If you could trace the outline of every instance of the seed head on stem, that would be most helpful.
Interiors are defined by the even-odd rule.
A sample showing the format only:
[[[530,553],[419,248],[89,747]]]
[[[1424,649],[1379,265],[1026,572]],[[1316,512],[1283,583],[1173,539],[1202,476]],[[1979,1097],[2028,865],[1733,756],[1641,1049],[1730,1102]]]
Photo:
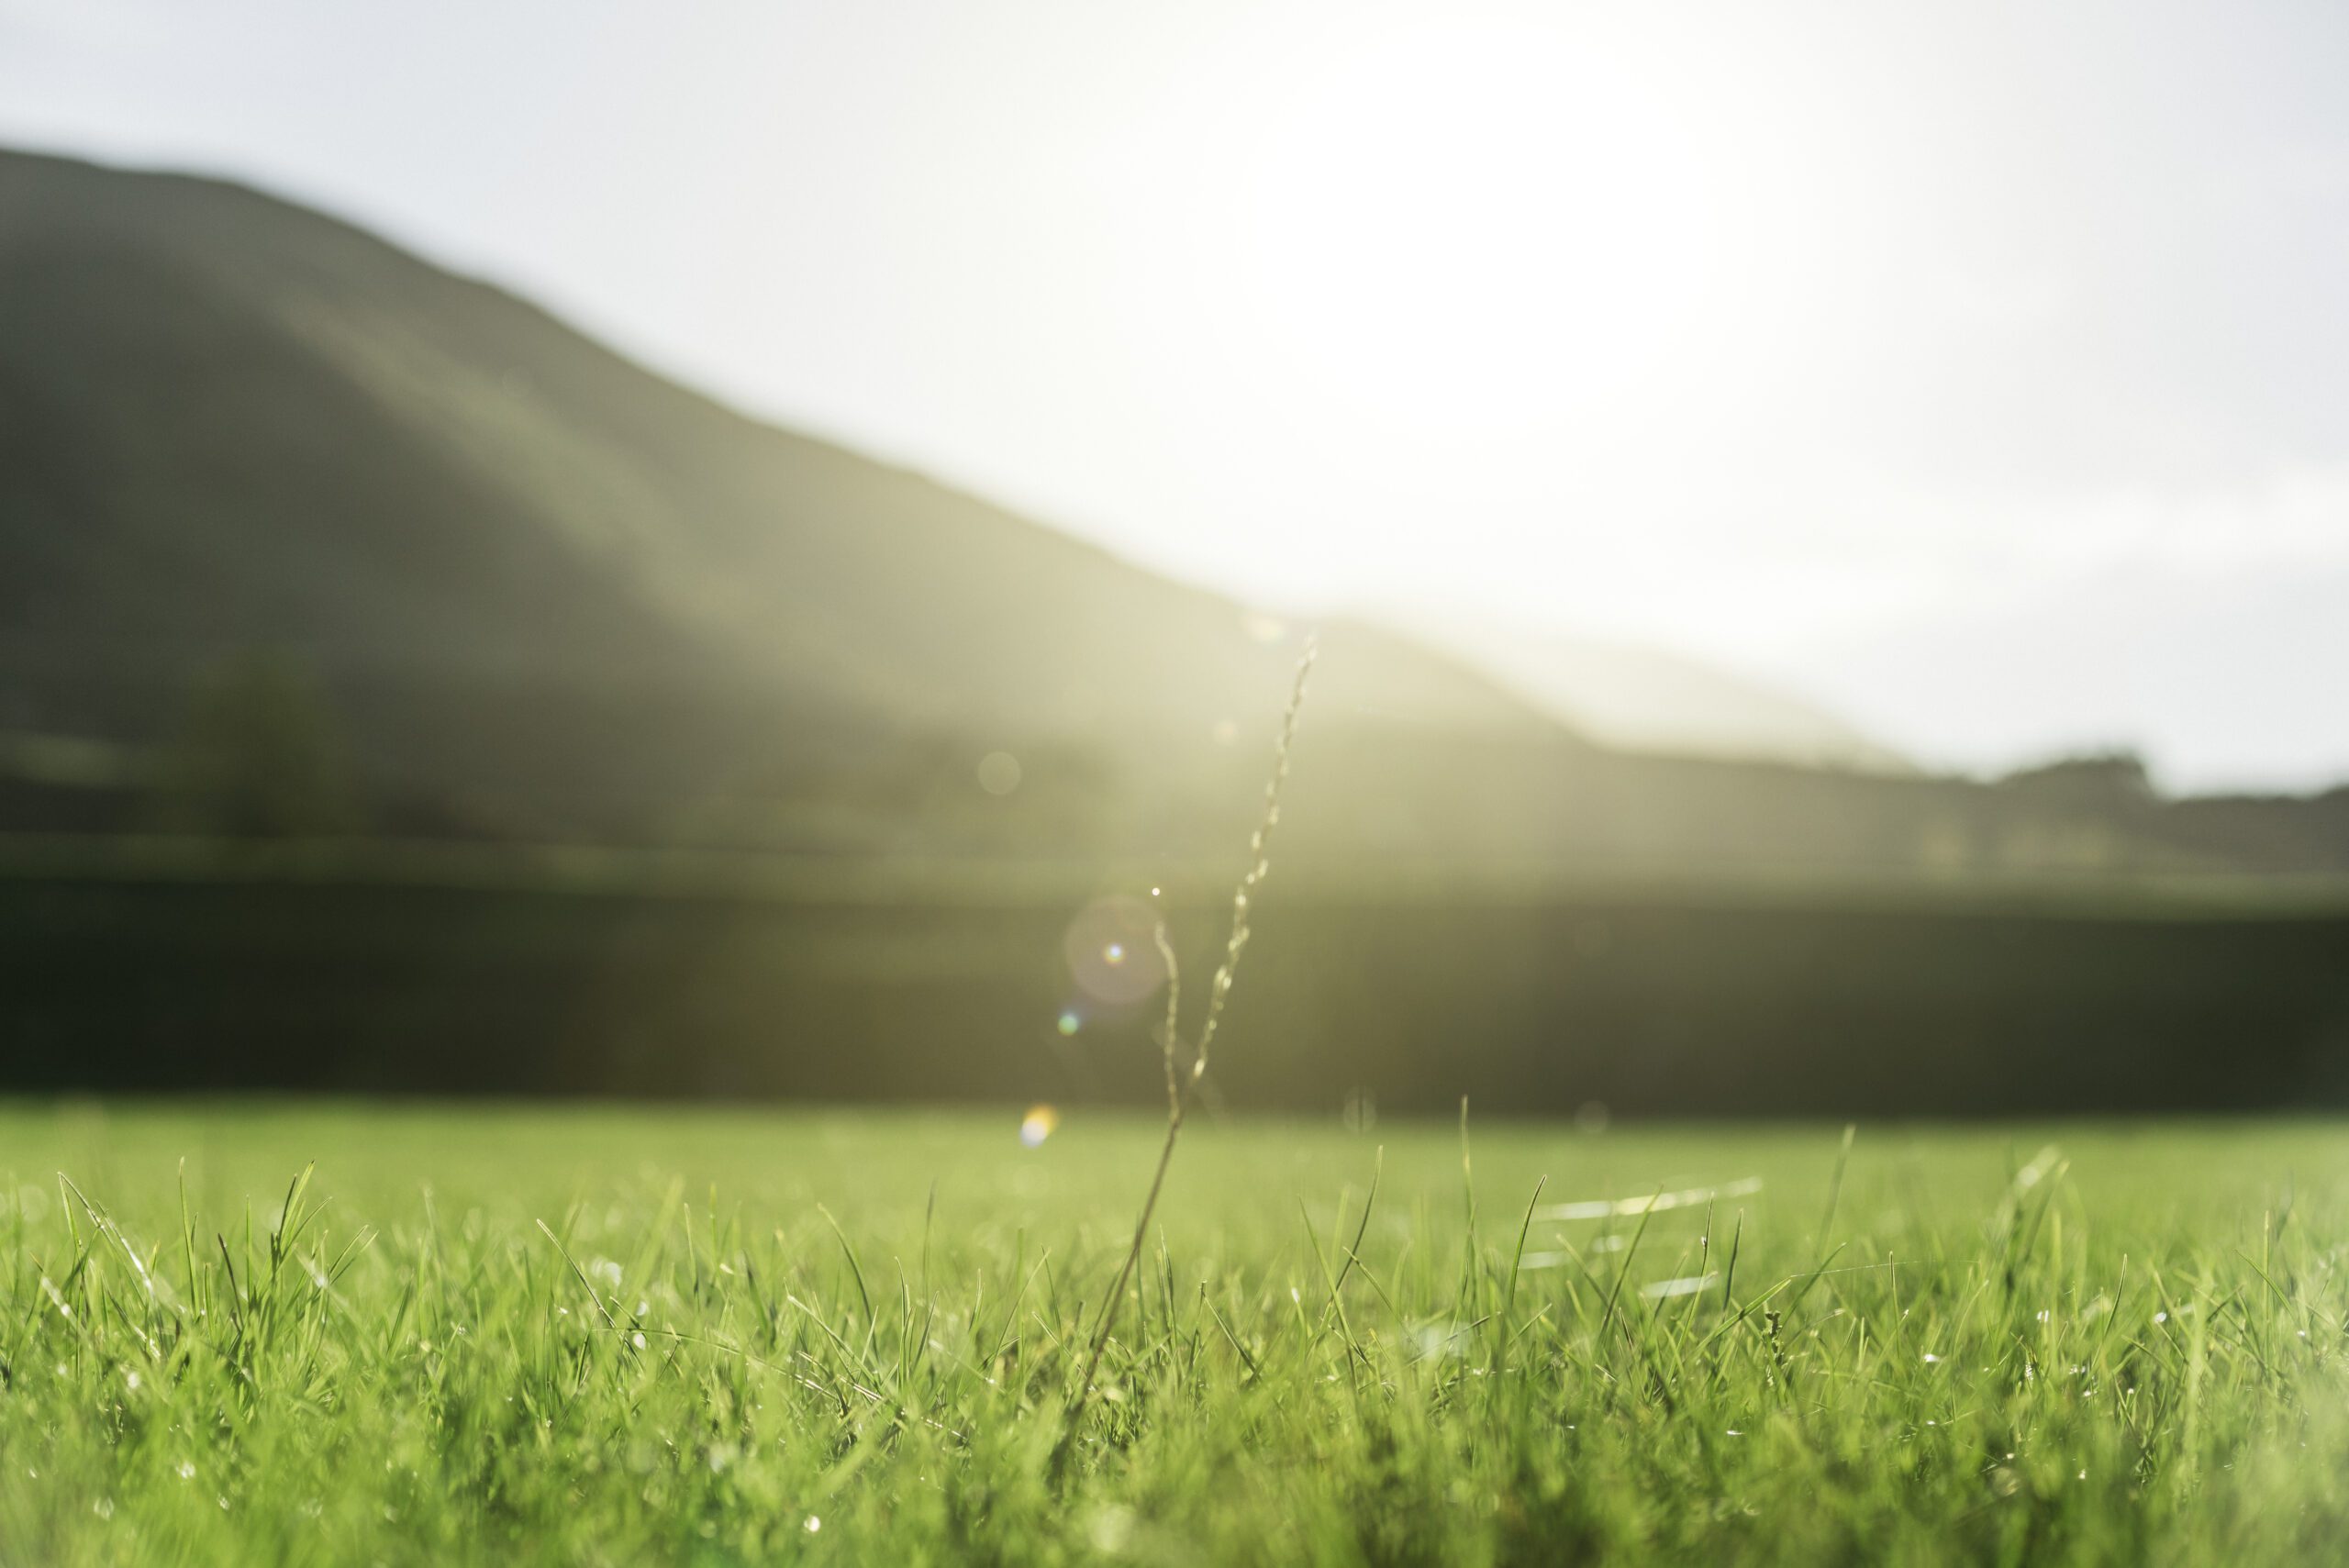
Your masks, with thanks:
[[[1297,668],[1278,736],[1272,772],[1267,782],[1264,814],[1251,839],[1249,867],[1235,891],[1230,929],[1224,955],[1210,985],[1206,1015],[1187,1073],[1181,1068],[1180,990],[1175,954],[1163,918],[1154,923],[1153,939],[1166,973],[1167,1003],[1161,1034],[1168,1098],[1168,1124],[1156,1167],[1123,1262],[1104,1303],[1081,1379],[1072,1396],[1050,1464],[1057,1476],[1071,1452],[1078,1420],[1096,1388],[1095,1379],[1142,1248],[1188,1106],[1190,1091],[1202,1080],[1208,1065],[1209,1052],[1249,936],[1252,898],[1269,871],[1268,849],[1279,818],[1279,798],[1289,770],[1290,751],[1318,645],[1309,639]]]

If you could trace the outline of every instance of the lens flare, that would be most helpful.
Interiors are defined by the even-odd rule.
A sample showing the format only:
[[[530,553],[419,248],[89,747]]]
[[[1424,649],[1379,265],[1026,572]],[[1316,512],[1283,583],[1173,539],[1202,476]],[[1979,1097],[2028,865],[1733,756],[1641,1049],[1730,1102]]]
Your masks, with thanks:
[[[1012,754],[999,751],[987,753],[976,765],[977,783],[988,795],[999,797],[1009,795],[1019,786],[1023,774],[1021,765]]]
[[[1131,1006],[1156,993],[1166,978],[1155,937],[1160,916],[1148,902],[1128,895],[1111,895],[1094,900],[1078,912],[1063,934],[1063,952],[1071,977],[1085,1002],[1114,1010]]]
[[[1065,1009],[1058,1016],[1057,1026],[1059,1033],[1065,1037],[1076,1035],[1083,1022],[1081,1017],[1074,1009]]]
[[[1049,1105],[1038,1105],[1030,1109],[1020,1123],[1019,1139],[1023,1145],[1030,1150],[1040,1147],[1054,1131],[1060,1120],[1057,1111]]]

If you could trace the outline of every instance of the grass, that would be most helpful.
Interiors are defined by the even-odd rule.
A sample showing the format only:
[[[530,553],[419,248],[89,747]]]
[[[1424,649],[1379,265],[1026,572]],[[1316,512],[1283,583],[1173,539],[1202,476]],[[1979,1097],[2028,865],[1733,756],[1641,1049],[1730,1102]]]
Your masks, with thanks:
[[[1019,1146],[1015,1115],[826,1115],[307,1106],[0,1108],[0,1562],[2333,1562],[2349,1533],[2348,1134],[2324,1122],[1899,1130],[1670,1129],[1602,1133],[1472,1119],[1465,1160],[1458,1129],[1195,1121],[1065,1468],[1048,1463],[1163,1125],[1077,1114],[1038,1151]]]

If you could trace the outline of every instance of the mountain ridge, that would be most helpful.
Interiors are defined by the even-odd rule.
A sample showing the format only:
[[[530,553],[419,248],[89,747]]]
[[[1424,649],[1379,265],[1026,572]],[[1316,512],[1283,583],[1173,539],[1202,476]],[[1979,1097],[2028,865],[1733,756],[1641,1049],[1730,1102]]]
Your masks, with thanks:
[[[113,743],[182,761],[146,771],[152,781],[233,775],[262,708],[341,751],[384,831],[878,855],[980,853],[1220,861],[1244,841],[1302,631],[1209,590],[1171,581],[921,473],[777,427],[665,379],[504,288],[448,272],[364,230],[234,183],[0,151],[0,732]],[[2322,800],[2196,812],[2101,785],[2055,790],[1623,753],[1591,742],[1490,674],[1378,626],[1328,623],[1285,833],[1293,853],[1371,864],[1816,864],[1909,872],[2018,865],[2158,872],[2349,866],[2349,826]],[[150,822],[150,804],[24,778],[0,782],[0,830]],[[1019,763],[1008,796],[981,786],[976,762],[1001,751]]]
[[[727,693],[718,730],[818,714],[825,727],[902,739],[945,728],[1023,747],[1099,734],[1118,752],[1174,728],[1206,742],[1226,723],[1262,733],[1270,717],[1230,711],[1239,693],[1283,690],[1297,639],[1255,637],[1241,606],[1130,566],[1098,546],[1035,524],[922,474],[763,423],[651,373],[503,290],[442,272],[357,228],[228,182],[115,172],[50,157],[0,155],[0,335],[17,373],[0,382],[10,467],[6,630],[17,664],[122,665],[142,645],[158,656],[115,685],[165,684],[241,647],[286,644],[339,675],[345,704],[379,703],[385,669],[477,705],[499,680],[668,685],[690,704]],[[1542,724],[1488,684],[1371,628],[1341,625],[1323,703],[1534,733]],[[99,724],[154,729],[161,692]],[[735,765],[755,770],[778,759],[753,747]]]

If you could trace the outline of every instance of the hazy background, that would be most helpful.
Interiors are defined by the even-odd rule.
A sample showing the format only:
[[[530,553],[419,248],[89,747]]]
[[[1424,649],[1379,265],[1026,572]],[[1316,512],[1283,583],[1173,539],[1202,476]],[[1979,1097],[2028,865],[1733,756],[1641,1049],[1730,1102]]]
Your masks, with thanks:
[[[299,0],[0,0],[0,141],[235,175],[363,221],[432,258],[511,284],[662,368],[765,414],[933,472],[1182,576],[1285,609],[1376,608],[1439,636],[1466,626],[1667,648],[1743,672],[1923,763],[1989,770],[2080,748],[2139,745],[2172,787],[2310,787],[2349,769],[2349,13],[2326,4],[1510,6],[624,4],[328,6]]]
[[[1243,1109],[1453,1113],[1462,1094],[1517,1114],[2098,1114],[2349,1106],[2349,18],[2280,6],[1378,6],[34,5],[0,0],[0,1092],[219,1090],[1154,1104],[1163,919],[1198,1017],[1308,636],[1320,651],[1213,1086]]]

